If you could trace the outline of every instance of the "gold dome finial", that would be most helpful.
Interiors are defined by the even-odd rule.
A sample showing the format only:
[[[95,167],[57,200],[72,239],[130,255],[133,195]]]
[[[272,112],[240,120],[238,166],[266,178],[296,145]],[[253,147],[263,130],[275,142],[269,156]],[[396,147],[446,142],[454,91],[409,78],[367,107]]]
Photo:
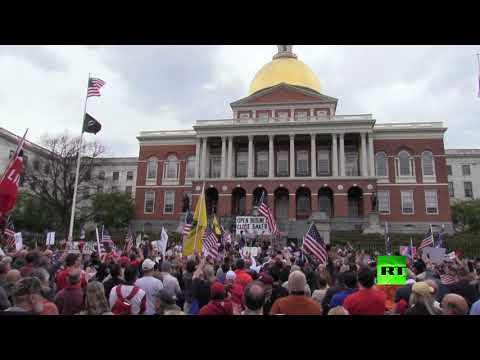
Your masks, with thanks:
[[[293,45],[277,45],[278,51],[278,53],[273,56],[273,60],[281,58],[292,58],[297,59],[297,55],[292,52]]]

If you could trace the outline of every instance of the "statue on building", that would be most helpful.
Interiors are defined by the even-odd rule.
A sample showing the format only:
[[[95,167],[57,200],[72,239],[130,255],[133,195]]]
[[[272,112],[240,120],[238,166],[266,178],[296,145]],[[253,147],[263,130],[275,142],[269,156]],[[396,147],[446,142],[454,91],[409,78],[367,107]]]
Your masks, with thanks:
[[[273,59],[284,58],[295,58],[296,60],[297,56],[292,52],[293,46],[294,45],[277,45],[278,50],[277,54],[274,55]]]

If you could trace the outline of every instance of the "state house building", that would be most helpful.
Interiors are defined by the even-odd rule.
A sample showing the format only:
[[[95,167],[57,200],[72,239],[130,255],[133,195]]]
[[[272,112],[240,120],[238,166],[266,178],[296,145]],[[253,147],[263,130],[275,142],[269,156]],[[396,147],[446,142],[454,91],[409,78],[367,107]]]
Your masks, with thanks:
[[[376,119],[369,114],[340,115],[336,113],[338,99],[322,94],[319,80],[309,67],[297,59],[290,45],[280,45],[274,59],[259,70],[251,83],[249,95],[231,103],[232,117],[228,119],[197,120],[192,130],[160,131],[142,131],[138,137],[140,145],[136,194],[136,231],[159,232],[162,224],[171,230],[176,230],[188,207],[193,208],[205,182],[208,214],[216,213],[228,227],[235,216],[255,214],[257,205],[262,192],[267,191],[269,205],[273,210],[282,233],[290,238],[304,236],[311,213],[323,212],[329,215],[332,231],[363,229],[368,225],[368,215],[374,211],[379,213],[381,225],[388,220],[392,232],[424,232],[430,224],[437,226],[444,225],[447,231],[452,229],[443,136],[446,130],[441,122],[376,124]]]

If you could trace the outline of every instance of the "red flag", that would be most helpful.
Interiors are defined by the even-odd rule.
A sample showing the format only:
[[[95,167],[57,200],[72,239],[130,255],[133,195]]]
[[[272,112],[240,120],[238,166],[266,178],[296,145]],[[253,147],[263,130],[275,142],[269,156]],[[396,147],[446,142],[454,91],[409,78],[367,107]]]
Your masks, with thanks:
[[[5,216],[9,211],[15,207],[15,206],[20,178],[23,165],[23,158],[20,154],[16,156],[16,158],[7,170],[4,177],[0,183],[0,216]]]

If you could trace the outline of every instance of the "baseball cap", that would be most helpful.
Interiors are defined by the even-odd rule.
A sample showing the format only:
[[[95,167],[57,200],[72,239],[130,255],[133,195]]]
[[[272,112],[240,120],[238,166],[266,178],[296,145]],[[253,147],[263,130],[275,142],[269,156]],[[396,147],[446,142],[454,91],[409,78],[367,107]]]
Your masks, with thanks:
[[[211,289],[211,297],[214,298],[225,293],[225,289],[224,285],[219,282],[216,282],[212,284]]]
[[[229,270],[226,274],[226,280],[228,281],[232,281],[236,279],[236,273],[231,270]]]
[[[143,261],[142,265],[142,269],[145,270],[153,270],[156,263],[149,259],[147,259]]]

